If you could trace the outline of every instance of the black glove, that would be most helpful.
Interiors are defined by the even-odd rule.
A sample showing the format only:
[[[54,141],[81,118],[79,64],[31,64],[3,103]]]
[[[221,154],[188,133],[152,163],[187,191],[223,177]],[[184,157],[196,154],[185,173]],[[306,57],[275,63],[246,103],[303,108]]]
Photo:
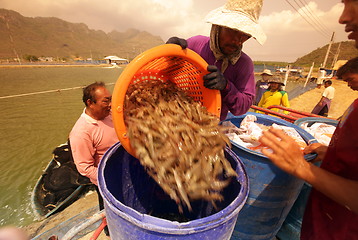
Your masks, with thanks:
[[[182,47],[182,49],[186,49],[187,47],[187,41],[184,39],[176,37],[172,37],[168,39],[166,43],[167,44],[176,44]]]
[[[218,68],[214,65],[208,65],[207,70],[212,73],[210,73],[203,76],[204,82],[204,86],[207,88],[212,89],[223,90],[225,89],[227,85],[227,81],[224,76]]]

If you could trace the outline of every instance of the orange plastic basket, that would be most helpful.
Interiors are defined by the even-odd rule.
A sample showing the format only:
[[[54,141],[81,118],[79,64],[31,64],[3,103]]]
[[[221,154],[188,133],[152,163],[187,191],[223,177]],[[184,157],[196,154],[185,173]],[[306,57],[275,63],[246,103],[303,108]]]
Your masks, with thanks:
[[[127,134],[127,129],[124,120],[124,114],[123,109],[126,92],[130,84],[134,84],[138,82],[155,80],[170,81],[174,83],[183,90],[196,101],[200,101],[207,110],[220,118],[221,104],[221,100],[220,91],[205,88],[203,84],[203,76],[208,73],[207,68],[208,64],[200,55],[189,49],[183,50],[180,46],[173,44],[165,44],[148,50],[137,56],[122,72],[115,85],[112,98],[112,113],[115,130],[120,141],[123,146],[131,155],[135,156],[135,153],[130,144]]]

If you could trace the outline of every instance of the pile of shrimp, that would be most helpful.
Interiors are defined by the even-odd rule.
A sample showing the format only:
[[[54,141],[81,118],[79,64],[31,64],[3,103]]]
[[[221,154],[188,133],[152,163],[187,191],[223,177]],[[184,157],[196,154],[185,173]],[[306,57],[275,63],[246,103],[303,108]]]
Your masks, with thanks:
[[[220,192],[230,183],[232,177],[237,175],[224,155],[225,144],[231,145],[229,140],[219,125],[219,119],[208,111],[200,103],[195,101],[173,83],[156,80],[151,80],[129,85],[127,92],[124,107],[125,123],[127,127],[128,136],[132,147],[135,151],[137,157],[148,173],[177,204],[181,213],[185,205],[190,212],[192,210],[190,201],[202,199],[209,201],[215,206],[215,201],[222,201],[223,197]]]

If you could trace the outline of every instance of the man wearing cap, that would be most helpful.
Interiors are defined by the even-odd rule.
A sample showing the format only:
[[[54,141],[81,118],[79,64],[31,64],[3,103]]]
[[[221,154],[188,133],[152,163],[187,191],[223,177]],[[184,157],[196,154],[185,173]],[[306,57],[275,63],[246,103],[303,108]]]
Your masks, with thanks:
[[[258,102],[258,107],[267,108],[273,105],[277,105],[289,108],[290,106],[287,92],[281,88],[285,85],[281,79],[280,76],[274,76],[272,80],[269,81],[269,86],[268,88],[264,93],[259,103]],[[272,110],[277,112],[281,109],[275,108],[273,108],[269,110]],[[284,111],[285,115],[286,114],[290,113],[288,111]]]
[[[259,14],[260,14],[263,2],[262,0],[228,0],[228,2],[223,6],[210,12],[206,17],[206,21],[212,24],[210,37],[202,36],[195,36],[186,40],[176,37],[172,37],[166,42],[180,45],[183,49],[187,47],[192,50],[198,53],[209,65],[207,70],[211,73],[204,76],[204,86],[210,89],[215,89],[220,90],[222,99],[221,120],[225,119],[229,111],[234,115],[241,115],[247,112],[254,101],[255,91],[254,66],[251,58],[242,51],[243,43],[252,37],[256,39],[261,45],[265,42],[266,36],[258,23]]]
[[[268,82],[272,77],[273,75],[269,69],[264,69],[264,70],[261,75],[262,79],[263,80],[258,80],[256,83],[256,94],[255,105],[258,105],[264,92],[268,89]]]

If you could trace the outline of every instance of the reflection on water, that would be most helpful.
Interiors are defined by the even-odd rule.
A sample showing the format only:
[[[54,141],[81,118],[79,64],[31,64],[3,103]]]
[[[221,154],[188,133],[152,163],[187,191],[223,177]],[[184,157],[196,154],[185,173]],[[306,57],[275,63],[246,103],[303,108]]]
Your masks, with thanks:
[[[13,224],[19,226],[23,226],[32,222],[34,217],[30,200],[31,192],[37,180],[52,157],[52,150],[58,145],[65,142],[72,127],[84,108],[82,101],[82,88],[77,89],[10,98],[0,98],[0,103],[2,107],[2,113],[0,119],[0,164],[1,168],[0,183],[0,225]],[[98,67],[59,67],[57,68],[0,68],[0,77],[2,84],[0,91],[0,97],[5,96],[58,89],[62,89],[85,86],[96,81],[103,81],[108,84],[108,88],[112,91],[114,85],[108,83],[115,83],[122,69],[107,69]]]

